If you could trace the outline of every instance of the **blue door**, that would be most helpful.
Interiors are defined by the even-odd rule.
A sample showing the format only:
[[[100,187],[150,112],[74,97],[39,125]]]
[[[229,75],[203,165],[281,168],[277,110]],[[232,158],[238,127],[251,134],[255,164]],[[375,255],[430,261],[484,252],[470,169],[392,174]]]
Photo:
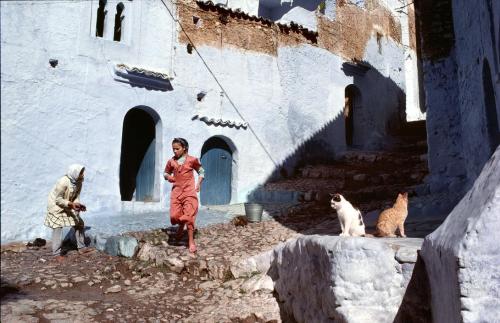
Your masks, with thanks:
[[[138,171],[136,178],[136,201],[142,201],[146,202],[153,201],[153,195],[155,171],[155,150],[156,142],[154,139],[149,146],[145,154]]]
[[[201,196],[200,195],[202,205],[220,205],[229,204],[231,199],[232,162],[232,155],[231,150],[224,140],[214,137],[206,141],[202,149],[201,163],[205,171],[205,177],[202,185]]]

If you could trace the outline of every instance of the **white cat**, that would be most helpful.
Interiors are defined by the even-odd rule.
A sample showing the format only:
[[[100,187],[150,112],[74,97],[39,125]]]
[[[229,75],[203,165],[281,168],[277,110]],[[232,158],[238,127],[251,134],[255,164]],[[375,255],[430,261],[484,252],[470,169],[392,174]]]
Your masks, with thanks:
[[[365,236],[365,227],[361,213],[359,209],[353,207],[351,203],[345,199],[342,195],[338,194],[333,194],[331,201],[331,207],[336,210],[341,227],[342,231],[341,236]]]

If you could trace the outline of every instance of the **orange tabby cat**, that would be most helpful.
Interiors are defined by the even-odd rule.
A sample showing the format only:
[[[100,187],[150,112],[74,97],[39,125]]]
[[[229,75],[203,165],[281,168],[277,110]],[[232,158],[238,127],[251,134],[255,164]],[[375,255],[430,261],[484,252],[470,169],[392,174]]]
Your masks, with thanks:
[[[379,216],[376,227],[376,231],[375,236],[384,237],[395,237],[396,229],[399,229],[399,233],[401,237],[406,237],[404,230],[404,222],[408,214],[408,193],[399,193],[395,203],[392,208],[387,209],[382,212]]]

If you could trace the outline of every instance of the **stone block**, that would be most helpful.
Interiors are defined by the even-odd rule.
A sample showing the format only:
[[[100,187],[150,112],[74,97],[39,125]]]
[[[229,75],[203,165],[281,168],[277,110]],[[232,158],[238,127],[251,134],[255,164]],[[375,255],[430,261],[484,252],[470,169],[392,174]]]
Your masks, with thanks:
[[[398,306],[404,294],[402,273],[397,270],[401,266],[395,261],[393,249],[382,241],[375,239],[308,236],[287,243],[275,260],[276,269],[271,276],[276,279],[275,288],[286,311],[294,317],[297,322],[321,322],[331,320],[342,322],[392,322],[397,312]]]
[[[298,322],[319,322],[328,321],[351,322],[393,322],[397,314],[402,315],[398,310],[405,294],[405,289],[411,279],[415,259],[422,240],[414,238],[402,239],[343,238],[336,236],[306,236],[280,244],[273,250],[230,264],[233,277],[251,277],[241,286],[245,291],[252,292],[264,286],[271,287],[262,282],[266,273],[272,280],[286,317],[292,317]],[[396,255],[397,250],[401,250],[398,257],[402,264],[398,263]],[[262,273],[256,276],[256,272]]]
[[[417,257],[418,255],[415,249],[406,247],[400,247],[396,253],[395,258],[398,262],[403,263],[414,263],[417,261]]]
[[[150,244],[149,243],[145,243],[140,249],[138,253],[137,254],[137,258],[142,261],[154,261],[156,257],[156,248]]]
[[[104,252],[113,256],[133,257],[138,247],[138,243],[136,239],[132,237],[126,236],[112,236],[106,239],[104,248]]]
[[[104,251],[105,252],[110,255],[114,256],[118,256],[119,254],[119,237],[115,236],[112,236],[107,239],[105,244]]]
[[[437,230],[427,236],[424,242],[421,253],[428,275],[432,298],[432,313],[434,322],[496,322],[500,316],[500,277],[497,272],[500,265],[500,250],[497,236],[500,229],[500,148],[499,147],[486,164],[473,186],[456,206]]]
[[[245,258],[234,262],[230,264],[230,270],[233,277],[238,278],[245,277],[249,277],[256,272],[265,273],[270,269],[271,263],[276,253],[282,248],[284,244],[283,243],[278,245],[275,249],[253,256],[249,258]]]
[[[126,236],[121,236],[119,240],[119,255],[121,256],[130,258],[134,256],[138,248],[138,242],[134,237]]]
[[[165,250],[163,250],[159,249],[161,250],[157,250],[155,257],[155,265],[157,266],[161,266],[167,263],[167,260],[168,256]]]
[[[176,257],[168,257],[165,261],[165,263],[169,269],[177,273],[181,273],[184,268],[184,262],[178,258]]]
[[[241,289],[248,293],[251,293],[255,291],[263,291],[272,292],[274,289],[274,283],[272,279],[272,278],[265,274],[259,274],[251,277],[247,280],[241,285]]]
[[[1,246],[1,252],[11,251],[12,252],[21,252],[27,249],[27,247],[25,243],[23,242],[11,242],[13,243],[3,244]]]

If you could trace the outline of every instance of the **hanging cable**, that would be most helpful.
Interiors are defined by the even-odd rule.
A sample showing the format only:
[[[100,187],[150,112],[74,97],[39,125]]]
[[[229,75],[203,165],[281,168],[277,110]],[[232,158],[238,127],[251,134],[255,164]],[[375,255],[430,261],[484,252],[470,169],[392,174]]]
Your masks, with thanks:
[[[266,154],[276,167],[278,167],[277,163],[266,148],[263,143],[250,124],[243,116],[236,106],[232,99],[229,96],[227,92],[212,70],[209,66],[206,61],[201,54],[182,25],[180,21],[176,19],[172,12],[168,7],[164,0],[160,0],[167,10],[174,21],[176,21],[179,25],[179,26],[191,45],[192,45],[194,50],[199,57],[206,68],[227,98],[233,108],[241,119],[248,124],[248,128],[252,133]]]

